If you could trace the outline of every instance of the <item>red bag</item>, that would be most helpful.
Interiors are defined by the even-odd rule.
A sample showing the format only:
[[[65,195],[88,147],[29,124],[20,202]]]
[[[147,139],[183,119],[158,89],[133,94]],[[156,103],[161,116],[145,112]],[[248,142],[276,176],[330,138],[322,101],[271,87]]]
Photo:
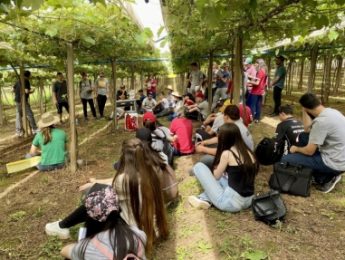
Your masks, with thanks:
[[[126,113],[125,116],[125,121],[124,119],[125,125],[125,130],[130,131],[136,131],[138,128],[138,114],[136,113]]]

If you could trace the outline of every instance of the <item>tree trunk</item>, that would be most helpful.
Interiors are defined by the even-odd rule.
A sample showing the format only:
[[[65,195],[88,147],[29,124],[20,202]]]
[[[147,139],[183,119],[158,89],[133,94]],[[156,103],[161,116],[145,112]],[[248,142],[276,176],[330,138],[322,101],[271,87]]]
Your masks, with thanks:
[[[135,87],[135,79],[134,68],[131,68],[131,85],[130,89],[135,91],[136,90]]]
[[[212,49],[209,53],[209,57],[208,74],[208,82],[207,86],[208,90],[208,97],[209,113],[211,113],[213,97],[212,94],[212,83],[213,65],[213,52]]]
[[[301,62],[300,67],[299,76],[298,89],[301,90],[303,86],[303,82],[304,70],[305,58],[301,58]]]
[[[245,92],[243,84],[243,74],[242,76],[243,71],[243,67],[242,56],[243,58],[242,51],[243,43],[242,39],[242,35],[238,34],[235,39],[234,52],[234,73],[233,77],[234,81],[233,82],[233,98],[234,104],[240,104],[241,90],[242,88],[242,96],[244,100],[244,94]],[[245,101],[242,103],[245,104]]]
[[[28,137],[28,127],[27,118],[26,107],[25,88],[24,68],[24,67],[22,63],[21,62],[20,71],[20,83],[21,92],[20,90],[21,96],[21,100],[22,116],[21,121],[22,119],[22,125],[24,132],[24,137]]]
[[[341,84],[342,74],[343,57],[340,55],[338,56],[337,57],[337,66],[335,79],[335,83],[333,88],[333,92],[335,96],[337,96],[339,92],[339,88]]]
[[[44,89],[43,81],[44,80],[40,79],[38,85],[39,83],[39,103],[40,113],[41,117],[44,112],[43,96],[43,87]]]
[[[3,108],[2,95],[2,84],[0,84],[0,125],[3,126],[4,124],[4,112]],[[2,80],[1,83],[3,82]]]
[[[117,91],[116,76],[116,64],[114,59],[113,58],[111,62],[112,68],[112,75],[114,80],[114,84],[113,87],[115,95],[113,95],[114,100],[113,107],[113,115],[112,130],[113,132],[116,131],[118,123],[117,120],[117,108],[116,95]]]
[[[323,104],[327,105],[329,100],[330,91],[331,87],[331,76],[332,60],[332,56],[331,54],[327,54],[325,57],[325,78],[324,91],[324,95]]]
[[[74,69],[73,65],[74,59],[73,50],[73,46],[71,43],[67,43],[67,68],[68,92],[69,110],[70,132],[70,169],[73,174],[77,171],[77,136],[76,125],[75,110],[75,106],[74,73]]]
[[[311,51],[310,69],[309,71],[308,82],[308,92],[311,92],[314,86],[315,78],[315,73],[317,60],[318,54],[318,45],[314,45],[314,46]]]
[[[288,63],[287,74],[287,76],[286,81],[287,79],[285,91],[286,95],[290,95],[291,82],[292,70],[292,65],[293,61],[291,58]]]
[[[141,72],[140,77],[140,82],[141,90],[143,90],[144,86],[144,77],[143,72]]]

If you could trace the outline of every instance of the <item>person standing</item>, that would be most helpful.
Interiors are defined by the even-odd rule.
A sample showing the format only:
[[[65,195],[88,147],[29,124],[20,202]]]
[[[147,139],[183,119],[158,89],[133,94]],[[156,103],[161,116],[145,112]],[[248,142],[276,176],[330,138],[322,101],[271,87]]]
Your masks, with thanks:
[[[156,78],[157,77],[153,75],[152,74],[149,78],[147,86],[147,95],[151,94],[154,99],[156,99],[156,91],[158,82]]]
[[[251,98],[250,94],[253,86],[251,80],[249,79],[253,79],[256,77],[257,73],[257,71],[255,67],[252,63],[253,59],[251,57],[247,57],[245,60],[244,64],[245,76],[245,80],[246,94],[245,92],[246,104],[247,106],[251,107]]]
[[[216,107],[219,100],[222,99],[226,99],[227,97],[227,92],[229,80],[231,77],[228,64],[224,63],[221,70],[218,70],[217,74],[216,85],[216,90],[213,99],[212,107],[211,111],[212,110]]]
[[[84,119],[87,120],[88,120],[87,109],[87,104],[88,102],[93,116],[95,119],[96,117],[96,111],[94,105],[93,98],[92,94],[93,90],[91,82],[92,81],[88,79],[88,76],[86,72],[82,72],[81,75],[82,75],[82,79],[79,84],[80,93],[80,97],[82,102],[83,107]]]
[[[68,95],[67,92],[67,83],[62,73],[58,71],[57,76],[57,80],[54,82],[53,87],[53,95],[52,93],[53,102],[55,105],[60,118],[60,123],[62,123],[62,108],[64,107],[67,112],[69,113]]]
[[[31,107],[29,103],[29,95],[35,91],[31,89],[30,79],[31,75],[31,71],[25,71],[24,73],[25,95],[25,107],[27,119],[28,119],[33,133],[36,134],[38,130],[33,113]],[[18,136],[22,136],[23,134],[22,119],[22,115],[21,92],[21,83],[19,79],[14,86],[13,90],[15,94],[16,110],[16,135]]]
[[[277,116],[279,113],[279,108],[281,105],[281,94],[284,87],[286,75],[286,69],[284,65],[284,60],[286,59],[282,56],[277,56],[275,62],[276,60],[277,69],[276,67],[275,77],[271,84],[271,88],[272,86],[273,88],[274,110],[271,116]]]
[[[198,91],[201,87],[204,80],[204,76],[202,72],[200,70],[198,63],[194,62],[190,65],[191,70],[189,75],[190,89],[190,93],[192,93],[194,95],[196,91]]]
[[[250,105],[252,113],[254,118],[254,122],[257,123],[259,122],[261,114],[262,100],[265,90],[267,83],[267,67],[264,60],[262,59],[258,59],[255,64],[256,70],[258,71],[256,75],[256,81],[250,81],[252,86],[251,92],[249,93],[248,98],[250,101]]]
[[[98,79],[95,82],[95,84],[97,96],[98,110],[99,108],[100,117],[103,118],[104,116],[104,110],[108,95],[109,89],[109,81],[105,78],[104,73],[105,72],[101,72]]]

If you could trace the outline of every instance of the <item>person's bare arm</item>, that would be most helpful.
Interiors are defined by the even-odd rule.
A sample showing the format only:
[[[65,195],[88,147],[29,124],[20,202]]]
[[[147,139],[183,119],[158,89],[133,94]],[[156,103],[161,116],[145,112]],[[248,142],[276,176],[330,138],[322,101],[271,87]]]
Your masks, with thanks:
[[[226,169],[229,164],[229,151],[224,151],[221,156],[220,161],[216,168],[215,168],[213,172],[214,176],[217,180],[221,178]]]
[[[291,146],[290,151],[292,153],[300,153],[308,156],[312,156],[316,151],[318,146],[315,144],[309,144],[303,147]]]
[[[29,150],[30,155],[35,155],[40,154],[40,152],[39,148],[33,145],[31,145],[30,152]]]
[[[270,86],[274,86],[279,80],[280,78],[278,75],[277,78],[276,76],[272,82],[271,82]]]
[[[76,244],[77,243],[71,243],[73,244],[69,244],[63,247],[60,253],[62,257],[66,258],[67,259],[71,259],[72,255],[72,251]]]
[[[212,155],[216,155],[217,148],[213,148],[207,147],[203,145],[199,144],[201,145],[197,145],[195,149],[196,153],[202,153]]]
[[[311,127],[312,123],[312,119],[311,118],[303,108],[302,120],[303,118],[304,131],[308,133],[310,132]]]
[[[210,145],[218,143],[218,136],[214,136],[216,137],[213,137],[209,139],[205,140],[200,143],[203,145]]]

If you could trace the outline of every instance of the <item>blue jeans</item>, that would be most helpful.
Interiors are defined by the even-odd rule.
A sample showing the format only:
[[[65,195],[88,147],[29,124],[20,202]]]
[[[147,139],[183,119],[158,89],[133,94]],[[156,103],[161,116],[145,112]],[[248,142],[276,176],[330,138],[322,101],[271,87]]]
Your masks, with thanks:
[[[65,163],[62,163],[50,165],[41,165],[40,163],[36,166],[39,171],[51,171],[59,169],[62,169],[65,165]]]
[[[250,98],[250,106],[253,116],[254,120],[260,120],[261,113],[262,99],[262,95],[255,95],[249,94]]]
[[[216,207],[220,210],[228,212],[237,212],[243,209],[249,208],[251,205],[253,196],[243,197],[228,185],[228,181],[226,177],[216,180],[213,175],[209,168],[205,164],[198,162],[193,168],[196,177],[199,181],[204,190],[204,192],[198,196],[201,199],[210,202]]]
[[[312,156],[305,155],[300,153],[288,154],[282,157],[281,161],[293,164],[302,165],[311,169],[313,169],[313,175],[315,182],[319,184],[323,184],[333,180],[331,179],[338,175],[342,173],[332,169],[325,164],[322,159],[320,152],[316,151]],[[307,146],[309,139],[309,134],[302,132],[298,138],[298,142],[297,146],[302,147]]]

